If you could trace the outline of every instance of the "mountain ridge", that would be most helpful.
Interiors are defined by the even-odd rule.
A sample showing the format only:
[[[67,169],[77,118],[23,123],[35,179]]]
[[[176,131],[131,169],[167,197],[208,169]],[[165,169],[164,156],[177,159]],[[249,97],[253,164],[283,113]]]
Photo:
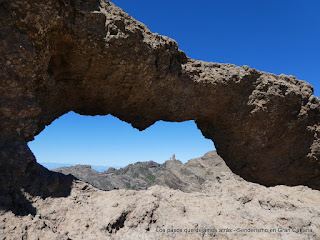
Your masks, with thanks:
[[[117,169],[121,168],[121,166],[109,166],[99,165],[81,164],[68,164],[64,163],[46,162],[39,162],[39,164],[43,166],[49,170],[57,169],[59,168],[66,167],[70,167],[80,165],[87,165],[92,166],[90,167],[98,172],[102,172],[107,170],[111,167]]]
[[[175,156],[161,164],[153,161],[142,162],[138,162],[119,169],[111,168],[103,172],[98,172],[89,165],[79,165],[54,169],[53,171],[65,174],[66,175],[70,174],[80,180],[91,184],[101,190],[125,189],[140,190],[145,190],[152,186],[156,185],[165,186],[187,192],[200,191],[202,188],[202,184],[207,180],[218,180],[221,173],[232,174],[231,170],[226,165],[221,157],[214,151],[210,151],[203,156],[198,158],[194,158],[185,163],[183,163],[175,158]]]

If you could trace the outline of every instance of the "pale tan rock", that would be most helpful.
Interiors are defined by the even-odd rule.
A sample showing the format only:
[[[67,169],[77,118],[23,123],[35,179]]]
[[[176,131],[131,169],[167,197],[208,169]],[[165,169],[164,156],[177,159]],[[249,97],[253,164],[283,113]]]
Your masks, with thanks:
[[[285,240],[298,239],[320,239],[320,192],[303,186],[292,187],[280,186],[268,188],[257,184],[247,182],[242,179],[231,174],[222,174],[219,182],[207,181],[203,192],[186,193],[161,186],[154,186],[147,190],[140,191],[126,190],[101,191],[85,183],[74,180],[70,196],[63,198],[35,199],[30,196],[26,195],[38,212],[36,216],[16,216],[10,211],[0,213],[0,230],[6,239],[115,239],[123,240],[142,239],[226,239],[230,240],[237,239],[281,239]],[[191,232],[198,230],[203,231],[207,229],[207,233]],[[248,230],[261,232],[242,232]],[[265,232],[266,230],[276,232]]]

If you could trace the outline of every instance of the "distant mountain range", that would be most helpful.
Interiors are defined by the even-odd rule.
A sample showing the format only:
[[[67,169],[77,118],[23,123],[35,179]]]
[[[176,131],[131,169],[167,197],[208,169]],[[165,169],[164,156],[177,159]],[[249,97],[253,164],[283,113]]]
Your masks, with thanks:
[[[65,167],[72,167],[77,165],[75,164],[70,164],[54,163],[38,163],[41,165],[45,167],[50,170]],[[111,167],[117,169],[121,167],[114,166],[110,166],[94,165],[90,165],[92,169],[93,169],[98,172],[102,172],[106,171]],[[84,164],[83,166],[85,166]]]
[[[124,168],[116,169],[111,167],[107,170],[103,172],[98,172],[93,166],[87,165],[79,165],[54,169],[53,171],[59,172],[67,175],[70,174],[81,180],[90,184],[102,190],[125,189],[144,190],[151,186],[156,185],[168,186],[168,187],[186,192],[200,191],[203,183],[207,180],[219,180],[221,174],[233,174],[219,155],[214,151],[212,151],[207,153],[202,157],[189,160],[188,162],[184,164],[180,161],[176,160],[174,156],[169,160],[162,164],[151,161],[145,162],[138,162],[134,164],[130,164]]]

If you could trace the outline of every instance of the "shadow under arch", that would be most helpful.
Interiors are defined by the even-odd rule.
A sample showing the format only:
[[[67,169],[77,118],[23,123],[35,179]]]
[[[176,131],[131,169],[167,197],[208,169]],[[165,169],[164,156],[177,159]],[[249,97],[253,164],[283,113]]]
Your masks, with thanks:
[[[4,144],[0,147],[0,210],[11,211],[17,215],[24,216],[30,214],[35,215],[37,210],[28,199],[28,196],[38,196],[42,198],[53,197],[65,197],[69,196],[74,177],[70,175],[67,176],[62,174],[50,171],[44,167],[37,163],[34,156],[24,141],[18,139],[8,145]]]

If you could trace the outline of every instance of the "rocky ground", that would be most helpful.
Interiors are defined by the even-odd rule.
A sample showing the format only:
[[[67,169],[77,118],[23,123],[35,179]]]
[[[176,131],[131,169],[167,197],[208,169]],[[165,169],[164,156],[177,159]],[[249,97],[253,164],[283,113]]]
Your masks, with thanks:
[[[16,216],[11,212],[1,212],[0,217],[0,223],[1,239],[119,239],[224,239],[320,239],[320,211],[319,206],[320,192],[306,187],[291,187],[281,186],[268,188],[239,179],[235,179],[232,175],[227,175],[214,182],[206,182],[206,189],[202,192],[187,193],[160,186],[154,186],[147,190],[138,191],[128,190],[101,191],[88,184],[78,181],[74,181],[70,196],[63,198],[29,198],[33,206],[38,210],[36,216]]]
[[[163,186],[155,185],[146,190],[121,190],[103,191],[98,189],[87,183],[77,180],[73,181],[70,194],[66,197],[35,197],[25,192],[24,195],[36,210],[36,215],[19,216],[9,211],[0,211],[0,239],[122,239],[221,239],[320,239],[320,191],[303,186],[292,187],[280,186],[268,188],[257,184],[248,182],[237,176],[227,171],[220,171],[225,168],[218,164],[217,170],[213,171],[214,179],[204,181],[197,190],[189,193]],[[210,161],[209,156],[214,156],[214,152],[210,152],[203,157],[189,161],[186,165],[193,165],[193,169],[199,169],[207,160],[207,166],[216,163],[215,158]],[[176,161],[170,160],[168,162],[175,166]],[[194,170],[197,174],[202,172]]]
[[[229,173],[230,175],[231,171],[226,165],[222,158],[215,151],[211,151],[199,158],[191,159],[185,164],[178,160],[176,160],[174,156],[169,160],[162,164],[151,161],[147,162],[138,162],[117,170],[112,168],[102,173],[96,171],[89,165],[78,165],[70,167],[64,167],[52,170],[54,171],[68,175],[69,174],[102,190],[124,189],[141,190],[146,190],[148,187],[156,185],[167,186],[174,189],[178,189],[185,192],[201,191],[205,180],[216,180],[221,172]]]

